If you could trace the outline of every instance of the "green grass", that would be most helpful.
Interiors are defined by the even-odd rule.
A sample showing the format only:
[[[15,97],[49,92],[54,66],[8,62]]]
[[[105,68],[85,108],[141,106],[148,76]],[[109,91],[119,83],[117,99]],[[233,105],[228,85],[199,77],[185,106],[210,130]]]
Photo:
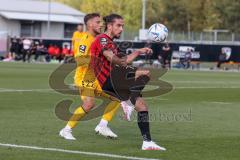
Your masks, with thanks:
[[[80,123],[74,131],[74,134],[78,140],[73,142],[64,140],[58,136],[58,132],[66,123],[56,117],[54,111],[55,104],[63,99],[73,99],[75,105],[80,103],[78,96],[73,96],[63,95],[50,90],[36,91],[33,89],[49,89],[48,78],[51,73],[59,65],[53,64],[33,64],[11,63],[0,63],[0,143],[4,143],[24,145],[83,151],[105,153],[139,157],[156,158],[167,160],[240,160],[240,124],[240,73],[220,72],[182,71],[170,71],[161,78],[171,83],[176,88],[171,92],[162,96],[147,99],[152,117],[151,128],[152,136],[155,141],[168,149],[166,152],[148,151],[140,151],[142,140],[135,120],[128,122],[121,120],[120,115],[122,113],[121,108],[110,124],[112,130],[118,134],[119,138],[115,140],[106,139],[94,133],[94,129],[100,118]],[[4,147],[0,146],[0,160],[24,160],[46,160],[105,159],[109,158],[76,154],[63,153],[14,148]],[[32,91],[27,91],[7,92],[6,89],[20,90],[34,90]],[[67,81],[72,83],[72,75],[68,77]],[[183,117],[183,115],[189,115],[191,110],[190,118]]]

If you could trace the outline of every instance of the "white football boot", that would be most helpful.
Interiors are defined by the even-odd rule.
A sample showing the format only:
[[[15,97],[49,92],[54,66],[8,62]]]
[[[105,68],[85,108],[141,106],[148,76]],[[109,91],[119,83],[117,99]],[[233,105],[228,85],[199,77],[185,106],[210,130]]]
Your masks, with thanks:
[[[76,140],[76,139],[72,134],[72,129],[64,128],[59,132],[59,136],[60,136],[67,140]]]
[[[147,142],[149,141],[143,141],[142,148],[142,150],[155,150],[166,151],[166,148],[160,146],[155,143],[156,142],[151,141]]]
[[[100,126],[98,125],[95,129],[95,131],[96,133],[101,135],[105,137],[112,138],[117,138],[118,136],[114,133],[112,131],[109,127],[105,126]]]
[[[128,120],[126,121],[131,121],[131,116],[134,110],[134,106],[131,102],[130,100],[126,100],[128,101],[123,101],[122,100],[121,105],[123,109],[124,115],[124,119]]]

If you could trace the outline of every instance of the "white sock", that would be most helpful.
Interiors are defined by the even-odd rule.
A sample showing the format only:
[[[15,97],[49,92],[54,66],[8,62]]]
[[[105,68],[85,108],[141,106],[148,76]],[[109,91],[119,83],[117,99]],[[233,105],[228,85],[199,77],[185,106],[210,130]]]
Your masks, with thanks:
[[[128,104],[127,105],[132,107],[133,109],[134,107],[134,106],[130,100],[130,99],[126,101],[122,101]]]
[[[103,127],[107,127],[108,123],[109,122],[103,119],[102,118],[100,122],[99,122],[98,126]]]

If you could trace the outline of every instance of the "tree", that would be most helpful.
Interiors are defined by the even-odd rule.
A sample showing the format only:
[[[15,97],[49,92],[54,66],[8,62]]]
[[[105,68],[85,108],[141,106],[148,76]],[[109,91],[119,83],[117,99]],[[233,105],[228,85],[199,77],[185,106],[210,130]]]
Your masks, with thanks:
[[[126,28],[132,29],[136,29],[140,28],[140,19],[139,21],[141,14],[141,1],[139,0],[60,0],[60,1],[73,7],[85,13],[96,12],[100,13],[103,17],[111,13],[117,13],[123,16],[126,24]]]
[[[216,15],[217,13],[217,18],[219,23],[219,27],[223,29],[230,29],[231,31],[240,33],[240,20],[239,22],[240,16],[240,1],[238,0],[223,0],[219,1],[215,0],[214,7],[213,5]]]
[[[170,0],[172,1],[163,0],[162,2],[163,8],[162,17],[164,21],[164,23],[169,29],[173,31],[173,30],[178,31],[187,31],[188,27],[187,28],[188,19],[190,16],[187,9],[186,8],[183,3],[183,0]]]
[[[164,23],[165,21],[164,17],[162,17],[163,8],[162,1],[163,0],[147,0],[146,7],[146,27],[150,27],[153,23]]]
[[[173,0],[147,0],[146,7],[146,27],[158,22],[164,24],[172,31],[188,31],[189,29],[192,31],[202,31],[205,29],[229,29],[235,32],[240,32],[240,0]],[[81,11],[86,13],[93,12],[98,12],[104,16],[111,13],[118,13],[122,15],[125,20],[126,28],[130,30],[137,30],[141,28],[142,8],[142,0],[55,0],[62,2],[71,6]]]

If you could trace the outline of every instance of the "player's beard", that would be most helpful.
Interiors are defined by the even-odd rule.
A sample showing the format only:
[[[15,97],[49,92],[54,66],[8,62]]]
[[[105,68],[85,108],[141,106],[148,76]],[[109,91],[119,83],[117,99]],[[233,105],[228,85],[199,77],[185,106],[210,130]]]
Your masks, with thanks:
[[[94,32],[97,36],[98,35],[101,33],[101,30],[97,31],[99,30],[94,30]]]
[[[122,32],[121,32],[117,35],[113,37],[116,39],[120,39],[121,35]]]

